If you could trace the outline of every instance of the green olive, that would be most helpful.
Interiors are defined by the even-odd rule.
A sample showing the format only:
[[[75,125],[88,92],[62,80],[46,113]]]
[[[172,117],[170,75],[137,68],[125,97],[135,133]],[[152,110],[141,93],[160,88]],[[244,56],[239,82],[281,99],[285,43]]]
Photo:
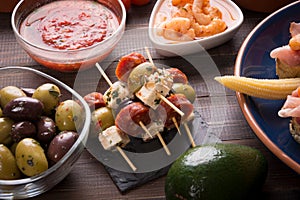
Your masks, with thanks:
[[[82,125],[83,119],[82,117],[83,111],[82,107],[75,101],[73,100],[67,100],[65,101],[60,103],[56,110],[55,117],[55,121],[56,125],[60,131],[68,130],[69,131],[76,131],[78,127],[79,127]]]
[[[21,177],[21,173],[18,167],[17,168],[16,160],[14,156],[10,150],[5,145],[1,144],[0,145],[0,179],[7,180],[17,179]]]
[[[130,74],[127,81],[128,85],[128,88],[131,93],[135,93],[137,91],[143,86],[144,82],[144,76],[148,76],[152,74],[156,69],[152,64],[148,62],[144,62],[133,69]]]
[[[3,144],[8,146],[12,143],[12,139],[11,134],[12,126],[14,123],[14,121],[9,118],[5,117],[1,117],[0,120],[0,144]]]
[[[44,107],[44,113],[48,115],[49,115],[55,112],[55,108],[58,106],[59,102],[59,98],[61,95],[60,89],[54,84],[50,83],[45,83],[37,88],[34,92],[32,96],[34,98],[39,100],[43,103]]]
[[[17,165],[21,171],[21,172],[27,176],[33,176],[41,173],[47,170],[48,168],[48,163],[44,150],[36,140],[31,138],[24,138],[24,139],[20,141],[17,145],[15,152],[16,159]]]
[[[7,103],[14,99],[19,97],[23,97],[27,95],[19,88],[15,86],[7,86],[3,88],[0,91],[0,103],[2,108],[4,108]]]
[[[0,108],[0,117],[2,117],[3,113],[1,107]]]
[[[14,156],[15,154],[16,147],[18,143],[16,142],[15,142],[10,146],[10,150],[13,154]]]
[[[114,125],[114,119],[111,108],[105,107],[101,107],[92,112],[92,120],[94,124],[97,128],[102,128],[100,129],[104,130],[109,127],[113,125]]]
[[[181,94],[185,95],[188,100],[192,103],[195,101],[196,95],[195,91],[189,84],[175,83],[174,83],[172,87],[173,91],[178,94]]]

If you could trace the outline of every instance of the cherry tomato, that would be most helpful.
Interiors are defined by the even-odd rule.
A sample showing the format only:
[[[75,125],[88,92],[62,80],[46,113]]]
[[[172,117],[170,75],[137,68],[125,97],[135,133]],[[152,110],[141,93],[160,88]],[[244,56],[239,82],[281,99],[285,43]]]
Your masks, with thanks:
[[[128,11],[130,9],[131,5],[131,0],[122,0],[123,3],[125,7],[126,11]]]
[[[148,4],[151,0],[131,0],[131,2],[133,5],[140,6]]]

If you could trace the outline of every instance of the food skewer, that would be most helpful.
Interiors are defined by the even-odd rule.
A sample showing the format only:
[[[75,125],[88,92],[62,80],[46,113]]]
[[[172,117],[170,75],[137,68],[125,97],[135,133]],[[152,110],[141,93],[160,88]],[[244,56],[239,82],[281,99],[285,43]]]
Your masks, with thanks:
[[[135,171],[137,170],[137,169],[133,163],[131,161],[125,153],[121,147],[117,146],[116,147],[116,148],[118,151],[122,156],[134,172]]]
[[[111,88],[113,84],[112,83],[106,74],[103,70],[101,66],[100,67],[99,63],[96,63],[96,66],[99,71],[109,85]]]
[[[120,146],[116,145],[115,147],[118,151],[128,164],[131,168],[134,171],[138,170],[137,169],[130,159],[128,157]],[[103,70],[101,66],[97,63],[96,62],[96,66],[98,70],[99,70],[101,74],[105,79],[110,86],[112,86],[112,82],[110,80],[107,76],[105,72]]]
[[[166,98],[162,95],[162,94],[158,93],[157,94],[161,100],[162,100],[166,103],[172,108],[182,117],[184,116],[184,113],[173,104]],[[183,124],[184,126],[188,136],[191,143],[192,147],[194,147],[196,146],[190,130],[185,121]],[[151,55],[148,48],[146,47],[145,46],[145,50],[147,54],[149,60],[152,64],[154,67],[154,63]],[[177,129],[179,133],[181,133],[177,122],[175,123],[174,124]],[[173,122],[175,118],[175,121],[176,121],[175,117],[173,120],[172,118]]]
[[[180,136],[181,134],[182,136],[181,131],[177,122],[176,118],[174,117],[172,117],[172,120]]]
[[[112,83],[106,74],[103,70],[101,66],[97,63],[96,62],[96,66],[101,74],[105,79],[108,84],[109,84],[111,88],[113,84]],[[160,134],[161,133],[157,132],[157,135],[161,143],[167,154],[167,155],[171,155],[170,152],[170,151],[167,146]],[[146,133],[150,138],[154,138],[153,137],[146,127],[141,120],[140,122],[139,120],[139,124],[140,126]]]

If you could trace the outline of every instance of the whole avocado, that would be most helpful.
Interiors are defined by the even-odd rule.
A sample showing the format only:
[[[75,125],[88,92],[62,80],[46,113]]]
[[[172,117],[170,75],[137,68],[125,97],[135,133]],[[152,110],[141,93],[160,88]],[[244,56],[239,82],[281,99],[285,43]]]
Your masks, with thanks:
[[[165,186],[165,192],[167,200],[180,199],[193,199],[216,200],[230,200],[245,199],[251,194],[261,188],[265,181],[268,169],[267,161],[261,152],[254,148],[242,145],[225,143],[219,143],[208,145],[198,146],[189,150],[178,158],[172,165],[167,175]]]

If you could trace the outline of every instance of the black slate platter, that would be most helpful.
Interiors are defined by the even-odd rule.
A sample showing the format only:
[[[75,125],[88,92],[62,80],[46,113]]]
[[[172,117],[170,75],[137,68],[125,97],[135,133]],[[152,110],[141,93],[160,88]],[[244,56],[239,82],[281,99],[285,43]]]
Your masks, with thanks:
[[[169,165],[164,166],[159,169],[147,172],[138,173],[134,172],[126,171],[122,171],[111,167],[103,163],[103,157],[107,157],[106,153],[115,157],[110,157],[108,158],[121,157],[117,152],[105,151],[102,147],[97,137],[97,133],[92,131],[89,136],[88,141],[86,146],[88,151],[97,159],[102,163],[110,176],[112,180],[122,194],[126,193],[127,191],[138,187],[150,181],[166,175],[172,164],[171,162]],[[142,139],[138,138],[131,137],[131,142],[122,148],[128,152],[138,152],[138,153],[154,151],[158,149],[163,149],[158,139],[156,138],[149,142],[143,142]],[[195,113],[195,119],[189,125],[191,131],[194,135],[194,137],[196,144],[201,140],[203,140],[202,135],[207,131],[207,125],[199,115],[198,113]],[[176,129],[172,129],[168,131],[161,134],[167,145],[172,142],[178,133]],[[183,130],[180,131],[184,134],[180,136],[182,143],[188,144],[185,150],[176,154],[180,156],[186,150],[191,147],[188,138]],[[170,148],[171,153],[177,150]],[[127,164],[123,160],[123,164]],[[96,151],[99,154],[95,154]],[[176,159],[174,157],[174,162]]]

